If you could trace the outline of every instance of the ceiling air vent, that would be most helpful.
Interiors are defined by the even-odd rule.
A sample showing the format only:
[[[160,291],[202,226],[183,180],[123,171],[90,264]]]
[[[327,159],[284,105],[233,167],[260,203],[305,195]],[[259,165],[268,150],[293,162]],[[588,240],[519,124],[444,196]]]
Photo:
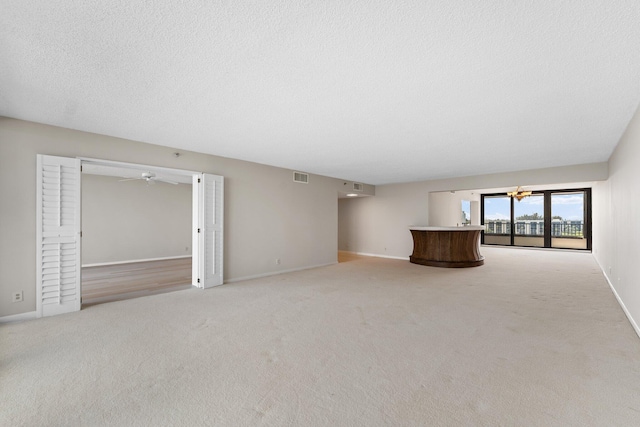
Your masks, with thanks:
[[[354,182],[353,185],[353,190],[356,191],[363,191],[363,184]]]
[[[307,184],[309,181],[309,175],[306,173],[298,172],[294,172],[293,174],[293,178],[294,182],[303,183]]]

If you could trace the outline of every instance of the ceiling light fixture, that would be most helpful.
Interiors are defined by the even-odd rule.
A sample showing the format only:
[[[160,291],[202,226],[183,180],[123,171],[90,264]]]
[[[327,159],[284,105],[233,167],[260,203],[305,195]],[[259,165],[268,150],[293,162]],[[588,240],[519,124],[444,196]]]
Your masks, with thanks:
[[[520,201],[524,198],[529,196],[533,193],[530,191],[525,191],[520,187],[522,186],[518,186],[516,190],[512,192],[508,192],[507,195],[510,197],[515,198],[519,201]]]
[[[345,196],[349,197],[358,197],[358,194],[352,193],[350,193]]]

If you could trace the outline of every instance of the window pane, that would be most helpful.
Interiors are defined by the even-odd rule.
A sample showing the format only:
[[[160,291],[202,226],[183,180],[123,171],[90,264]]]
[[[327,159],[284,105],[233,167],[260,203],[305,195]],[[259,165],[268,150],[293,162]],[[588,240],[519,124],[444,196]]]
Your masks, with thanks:
[[[587,249],[587,242],[584,233],[584,192],[577,192],[575,193],[557,193],[551,195],[552,207],[552,213],[551,236],[552,247],[559,248]]]
[[[470,201],[464,200],[462,200],[461,203],[462,212],[461,215],[461,224],[464,225],[470,225],[471,223],[471,218],[470,220],[471,215],[470,210]]]
[[[485,232],[484,243],[489,244],[511,245],[511,240],[510,236],[511,232],[511,218],[510,198],[505,196],[497,196],[493,197],[484,197],[484,216]]]
[[[514,202],[515,228],[515,239],[514,244],[520,246],[527,246],[544,247],[544,195],[533,195]]]

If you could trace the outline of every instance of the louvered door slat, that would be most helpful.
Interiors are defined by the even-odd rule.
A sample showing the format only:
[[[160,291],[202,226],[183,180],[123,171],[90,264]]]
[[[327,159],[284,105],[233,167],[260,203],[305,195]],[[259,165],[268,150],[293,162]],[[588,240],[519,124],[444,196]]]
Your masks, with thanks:
[[[47,316],[80,310],[81,261],[79,231],[80,233],[80,161],[75,159],[38,155],[38,237],[38,283],[37,316]]]

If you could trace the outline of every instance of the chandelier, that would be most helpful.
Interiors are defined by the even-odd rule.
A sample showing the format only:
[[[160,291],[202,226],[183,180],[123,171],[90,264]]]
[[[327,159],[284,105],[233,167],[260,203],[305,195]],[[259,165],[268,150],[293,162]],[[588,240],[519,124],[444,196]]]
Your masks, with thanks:
[[[508,192],[507,195],[520,201],[524,198],[529,196],[533,193],[530,191],[525,191],[520,187],[522,186],[518,186],[516,190],[512,192]]]

